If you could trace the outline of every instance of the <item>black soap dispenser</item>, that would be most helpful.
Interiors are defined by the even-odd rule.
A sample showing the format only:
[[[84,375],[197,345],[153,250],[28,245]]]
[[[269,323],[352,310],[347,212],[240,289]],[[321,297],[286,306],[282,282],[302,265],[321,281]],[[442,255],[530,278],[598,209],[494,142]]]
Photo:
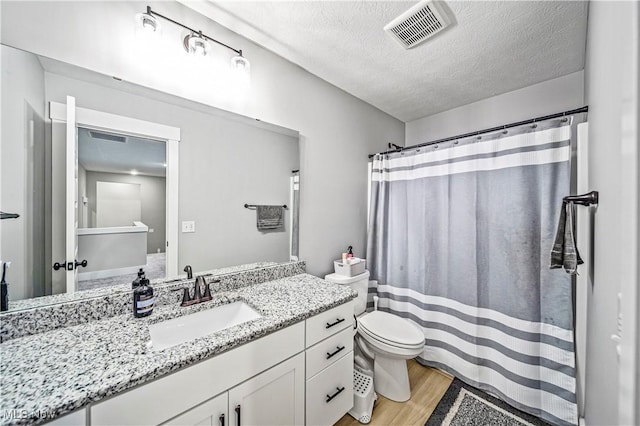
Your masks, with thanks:
[[[149,285],[149,281],[145,276],[143,271],[140,280],[140,285],[134,289],[133,296],[133,313],[136,318],[148,316],[152,313],[155,301],[153,288]]]
[[[132,281],[132,289],[134,289],[140,286],[142,277],[144,277],[145,274],[142,267],[137,274],[137,278]]]

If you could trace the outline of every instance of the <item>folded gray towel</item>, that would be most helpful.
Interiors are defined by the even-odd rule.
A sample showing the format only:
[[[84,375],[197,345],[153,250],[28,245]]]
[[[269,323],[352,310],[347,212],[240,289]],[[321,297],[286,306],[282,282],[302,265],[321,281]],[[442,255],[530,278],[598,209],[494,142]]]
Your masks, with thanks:
[[[554,244],[551,253],[551,269],[560,268],[564,267],[566,272],[573,275],[577,274],[577,266],[584,263],[580,256],[576,245],[575,236],[575,211],[573,202],[563,202],[563,203]]]
[[[284,210],[283,206],[258,205],[256,206],[257,226],[257,230],[267,230],[278,229],[282,227],[284,222]]]

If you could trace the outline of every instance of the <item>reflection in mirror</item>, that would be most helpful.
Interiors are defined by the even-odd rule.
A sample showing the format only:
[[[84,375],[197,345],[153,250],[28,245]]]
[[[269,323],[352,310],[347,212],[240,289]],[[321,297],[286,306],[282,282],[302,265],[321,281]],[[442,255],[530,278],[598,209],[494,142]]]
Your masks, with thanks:
[[[59,303],[60,299],[91,297],[110,291],[100,280],[119,284],[120,292],[138,267],[151,270],[150,257],[166,250],[167,211],[159,206],[147,207],[143,178],[159,179],[163,176],[142,172],[148,162],[161,163],[155,153],[119,154],[106,150],[119,142],[103,139],[123,137],[129,142],[137,139],[157,148],[166,144],[125,135],[110,135],[109,129],[78,129],[79,156],[78,177],[78,261],[86,251],[82,240],[95,235],[97,229],[118,227],[141,228],[146,239],[135,263],[99,265],[99,261],[113,261],[119,249],[101,247],[85,269],[79,271],[79,288],[95,289],[60,298],[52,285],[53,263],[70,260],[56,252],[55,224],[52,220],[52,209],[60,197],[59,189],[60,171],[51,165],[63,155],[51,139],[56,130],[49,118],[49,102],[66,103],[66,95],[74,96],[78,107],[180,128],[178,185],[179,203],[177,210],[179,232],[177,246],[179,271],[189,263],[196,275],[198,271],[225,270],[228,266],[245,265],[249,268],[272,263],[286,262],[297,257],[297,172],[299,168],[298,132],[245,117],[9,47],[1,44],[2,84],[2,118],[0,211],[20,214],[20,218],[0,220],[0,260],[13,262],[6,277],[10,285],[10,309],[19,308],[18,300],[42,297],[35,304]],[[282,225],[274,229],[259,229],[256,211],[244,208],[244,204],[284,205]],[[102,139],[92,137],[102,151],[86,151],[93,130],[103,131]],[[122,168],[110,170],[107,165],[96,166],[100,156]],[[177,278],[165,268],[166,280]],[[138,176],[130,175],[135,166]]]
[[[78,273],[78,291],[130,282],[136,279],[138,268],[142,266],[148,279],[165,278],[166,269],[165,238],[166,169],[167,167],[165,142],[79,127],[78,132],[78,197],[77,213],[78,223],[77,235],[79,259],[87,260],[87,266]]]

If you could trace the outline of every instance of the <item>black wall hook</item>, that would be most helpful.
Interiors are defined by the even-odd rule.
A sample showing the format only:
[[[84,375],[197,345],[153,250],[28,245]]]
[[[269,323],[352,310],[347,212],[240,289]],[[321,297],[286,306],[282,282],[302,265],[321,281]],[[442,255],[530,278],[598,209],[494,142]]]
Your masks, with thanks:
[[[19,218],[20,215],[15,213],[9,213],[1,212],[0,210],[0,219],[12,219]]]
[[[581,195],[567,196],[563,198],[563,203],[572,202],[575,204],[584,205],[584,206],[597,205],[599,200],[599,195],[598,191],[592,191]]]

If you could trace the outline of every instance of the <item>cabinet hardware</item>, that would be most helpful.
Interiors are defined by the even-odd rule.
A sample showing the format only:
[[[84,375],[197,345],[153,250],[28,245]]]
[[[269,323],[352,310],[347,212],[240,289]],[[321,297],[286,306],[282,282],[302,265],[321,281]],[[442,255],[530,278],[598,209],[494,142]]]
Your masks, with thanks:
[[[326,323],[326,329],[328,329],[340,323],[345,321],[345,319],[343,318],[339,318],[333,323]]]
[[[220,426],[225,426],[225,415],[223,414],[221,414],[219,418]]]
[[[238,404],[235,408],[237,422],[237,426],[241,426],[241,406],[239,405]]]
[[[336,387],[337,391],[332,395],[326,395],[326,401],[327,403],[334,399],[337,396],[346,389],[344,387],[340,388]]]
[[[75,269],[79,268],[78,267],[78,266],[87,267],[88,263],[86,259],[79,262],[76,259],[75,262]]]
[[[337,350],[331,353],[327,352],[327,356],[326,359],[330,359],[331,358],[340,352],[345,349],[345,346],[339,347],[341,346],[337,346]]]

